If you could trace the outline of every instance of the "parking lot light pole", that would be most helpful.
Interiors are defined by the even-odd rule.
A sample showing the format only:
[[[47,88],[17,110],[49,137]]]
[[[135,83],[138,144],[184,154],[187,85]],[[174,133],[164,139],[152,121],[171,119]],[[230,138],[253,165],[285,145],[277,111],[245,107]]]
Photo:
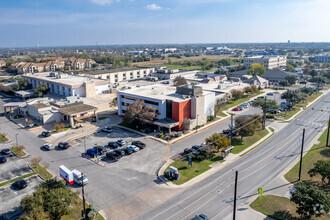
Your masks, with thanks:
[[[84,219],[87,219],[86,211],[85,206],[85,201],[84,188],[83,179],[84,175],[85,174],[81,173],[82,183],[81,181],[82,191],[83,205],[84,217],[83,215]]]
[[[305,129],[303,129],[302,144],[301,148],[300,161],[299,172],[298,181],[300,181],[301,177],[302,162],[303,156],[303,151],[304,143]]]
[[[87,151],[86,146],[85,135],[84,137],[84,142],[85,154]]]
[[[20,134],[16,134],[15,136],[16,140],[16,146],[18,146],[18,135]]]

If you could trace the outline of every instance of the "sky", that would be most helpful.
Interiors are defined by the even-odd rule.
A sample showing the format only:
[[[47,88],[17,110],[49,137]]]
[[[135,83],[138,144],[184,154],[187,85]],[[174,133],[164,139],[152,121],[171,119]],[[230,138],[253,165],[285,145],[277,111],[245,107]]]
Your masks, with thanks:
[[[330,42],[330,0],[0,0],[0,47],[32,47],[38,44],[40,47],[47,46],[102,45],[135,44],[163,44],[210,43],[281,42],[326,42]]]

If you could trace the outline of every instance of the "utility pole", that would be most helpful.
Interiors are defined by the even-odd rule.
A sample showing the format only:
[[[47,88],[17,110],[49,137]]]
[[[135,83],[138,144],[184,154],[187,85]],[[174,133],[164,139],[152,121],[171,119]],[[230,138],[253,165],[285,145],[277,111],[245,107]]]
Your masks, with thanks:
[[[83,215],[84,219],[88,220],[87,219],[87,218],[85,206],[85,202],[84,189],[83,179],[84,175],[85,174],[81,173],[81,177],[82,181],[81,179],[82,183],[81,181],[82,191],[83,204],[83,208],[84,216]]]
[[[264,104],[263,117],[263,121],[262,128],[265,129],[266,114],[266,101],[267,99],[265,95]]]
[[[15,136],[16,140],[16,146],[18,146],[18,138],[16,137],[20,134],[16,134]]]
[[[85,135],[84,137],[84,142],[85,154],[87,152],[85,139]]]
[[[237,190],[237,183],[238,175],[238,171],[236,171],[235,183],[234,196],[234,205],[233,216],[233,220],[237,219],[236,218],[236,204]]]
[[[232,145],[233,130],[233,115],[231,115],[231,120],[230,133],[230,145]]]
[[[305,131],[305,127],[303,130],[302,143],[301,150],[300,161],[299,172],[298,181],[300,181],[301,177],[302,162],[303,154],[304,141]]]
[[[329,135],[330,125],[330,117],[329,115],[328,128],[327,134],[326,147],[330,146],[328,145],[329,141],[328,143],[329,139]]]

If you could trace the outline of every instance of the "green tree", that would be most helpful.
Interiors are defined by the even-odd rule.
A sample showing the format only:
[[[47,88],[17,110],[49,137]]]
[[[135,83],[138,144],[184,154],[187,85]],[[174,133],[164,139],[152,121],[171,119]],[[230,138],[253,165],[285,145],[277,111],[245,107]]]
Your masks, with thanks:
[[[304,183],[298,183],[300,184],[296,185],[296,190],[293,192],[291,192],[291,201],[292,201],[297,205],[297,209],[296,212],[303,217],[307,219],[309,219],[313,217],[313,216],[317,216],[317,217],[329,212],[330,208],[330,199],[328,194],[316,186],[310,184]]]
[[[312,70],[308,67],[304,69],[303,73],[306,75],[310,75],[311,71]]]
[[[314,167],[313,168],[309,170],[308,174],[312,177],[318,175],[320,175],[322,178],[322,182],[324,182],[324,184],[327,178],[328,184],[330,184],[330,160],[325,160],[327,161],[322,160],[318,160],[314,165]]]
[[[17,83],[12,86],[13,90],[18,91],[23,90],[27,90],[32,88],[32,86],[27,79],[18,78]]]
[[[230,146],[230,141],[227,137],[222,134],[216,133],[214,133],[209,137],[205,139],[205,142],[209,145],[217,149],[218,153],[220,150],[220,149],[225,148],[229,146]]]
[[[290,85],[288,81],[287,80],[283,80],[279,82],[279,86],[280,85],[284,87],[285,86],[289,86]]]
[[[293,66],[289,64],[287,64],[286,67],[286,71],[291,72],[295,72],[295,70],[294,66]]]
[[[285,81],[286,79],[290,85],[295,84],[297,80],[296,76],[292,75],[289,75],[285,77]]]
[[[36,96],[41,97],[49,92],[50,90],[46,84],[44,83],[42,83],[38,85],[34,88],[34,92],[38,95]]]
[[[218,61],[218,65],[221,66],[227,66],[234,65],[234,61],[232,59],[226,58],[224,59],[222,59]]]
[[[173,81],[173,82],[175,86],[179,86],[187,84],[187,80],[183,77],[181,76],[177,76]]]
[[[314,77],[313,77],[308,81],[313,82],[314,82],[318,84],[324,83],[328,83],[329,80],[327,80],[329,79],[323,76],[316,76]]]
[[[279,108],[275,100],[268,99],[267,98],[265,103],[265,99],[258,99],[254,102],[253,102],[252,106],[256,107],[260,107],[263,111],[266,111],[268,109],[277,109]]]
[[[238,133],[241,137],[241,139],[242,139],[247,136],[251,136],[255,134],[256,130],[260,128],[261,124],[261,118],[259,115],[255,115],[251,117],[237,117],[235,120],[235,125],[237,129]]]
[[[232,99],[235,100],[242,98],[244,95],[244,91],[242,90],[233,89],[232,91],[231,89]]]
[[[261,76],[265,74],[266,70],[266,69],[263,64],[257,63],[253,63],[255,64],[251,64],[250,67],[249,72],[248,70],[247,74],[252,75],[256,75]]]
[[[20,208],[22,211],[28,213],[26,217],[38,215],[37,212],[42,209],[46,214],[39,213],[39,215],[43,215],[47,218],[47,213],[52,220],[58,220],[64,215],[69,214],[70,208],[69,204],[75,202],[77,198],[77,193],[71,192],[73,191],[68,191],[67,187],[63,181],[52,180],[53,183],[56,182],[56,187],[50,187],[48,180],[44,183],[46,184],[41,184],[32,195],[28,195],[23,198],[20,203]]]
[[[20,216],[19,220],[51,220],[51,219],[48,213],[44,211],[42,207],[40,206],[39,206],[34,209],[33,209],[27,213],[23,214],[25,215]]]

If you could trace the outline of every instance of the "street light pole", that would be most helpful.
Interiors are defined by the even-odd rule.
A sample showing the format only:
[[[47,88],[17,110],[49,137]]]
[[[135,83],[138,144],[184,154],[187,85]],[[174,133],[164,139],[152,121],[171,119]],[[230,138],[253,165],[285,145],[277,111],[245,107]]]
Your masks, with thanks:
[[[326,143],[326,147],[329,147],[328,143],[329,141],[329,137],[330,123],[330,115],[329,118],[328,125],[327,138]]]
[[[264,104],[263,119],[263,125],[262,126],[264,130],[265,128],[266,114],[266,101],[267,99],[265,95]]]
[[[85,135],[84,137],[84,142],[85,154],[87,152],[85,139]]]
[[[85,206],[85,200],[84,189],[83,178],[84,174],[82,173],[81,172],[82,183],[81,181],[82,190],[83,204],[84,218],[85,219],[87,219],[86,211]]]
[[[305,133],[305,128],[303,129],[302,144],[301,148],[300,161],[299,172],[298,181],[300,181],[301,177],[302,162],[303,156],[304,139]]]
[[[230,145],[232,145],[233,129],[233,115],[231,115],[231,122],[230,135]]]
[[[18,146],[18,138],[16,137],[20,134],[16,134],[15,136],[16,140],[16,146]]]
[[[234,205],[233,209],[234,207],[233,214],[233,220],[237,219],[236,218],[236,204],[237,190],[237,183],[238,175],[238,171],[236,171],[235,180],[234,196]]]

